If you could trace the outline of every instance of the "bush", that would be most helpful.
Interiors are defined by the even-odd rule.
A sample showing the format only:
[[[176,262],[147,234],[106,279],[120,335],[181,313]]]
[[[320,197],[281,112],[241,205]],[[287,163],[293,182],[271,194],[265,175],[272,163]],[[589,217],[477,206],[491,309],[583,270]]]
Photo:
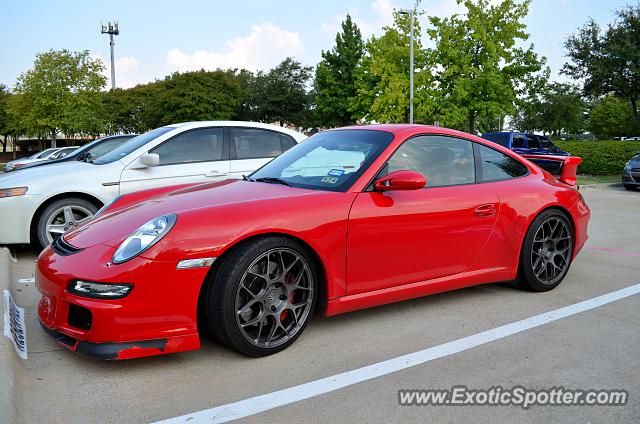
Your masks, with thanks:
[[[621,173],[626,162],[634,155],[640,151],[640,141],[623,141],[608,140],[604,141],[558,141],[554,142],[559,148],[568,152],[575,156],[583,157],[583,161],[578,168],[578,174],[597,175],[612,175]]]

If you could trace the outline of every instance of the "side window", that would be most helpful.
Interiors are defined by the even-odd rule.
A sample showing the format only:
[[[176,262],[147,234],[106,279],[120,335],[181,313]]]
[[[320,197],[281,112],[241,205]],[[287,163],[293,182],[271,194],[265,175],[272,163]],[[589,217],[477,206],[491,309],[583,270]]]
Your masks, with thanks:
[[[151,150],[151,153],[155,153],[159,155],[161,165],[178,164],[199,162],[216,161],[222,160],[223,156],[223,128],[204,128],[190,131],[180,134]]]
[[[528,168],[523,164],[511,157],[481,144],[477,144],[481,163],[481,181],[484,182],[504,180],[523,176],[528,173]]]
[[[388,162],[388,173],[400,170],[414,170],[420,172],[426,177],[427,183],[426,187],[435,187],[475,183],[475,175],[473,149],[471,141],[445,136],[417,136],[406,141],[397,149]]]
[[[527,136],[528,148],[530,149],[534,149],[539,150],[540,148],[540,144],[537,136],[533,135],[529,135]]]
[[[512,148],[523,148],[525,139],[523,135],[521,134],[513,134],[513,137]]]
[[[281,134],[280,136],[281,142],[281,146],[282,152],[284,152],[291,148],[295,146],[296,144],[295,140],[290,136],[289,135]]]
[[[246,159],[261,158],[278,157],[282,152],[280,133],[261,129],[251,128],[242,128],[231,128],[231,141],[232,145],[235,149],[237,159]]]

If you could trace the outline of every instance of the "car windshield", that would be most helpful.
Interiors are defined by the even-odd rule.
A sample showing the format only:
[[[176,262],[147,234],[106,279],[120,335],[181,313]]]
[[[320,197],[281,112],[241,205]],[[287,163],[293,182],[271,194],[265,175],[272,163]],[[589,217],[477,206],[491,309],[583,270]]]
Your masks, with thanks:
[[[97,139],[90,142],[80,147],[75,151],[66,157],[77,157],[84,156],[84,153],[88,152],[92,154],[92,157],[98,157],[93,155],[93,151],[101,146],[105,144],[109,144],[112,142],[118,141],[122,143],[128,140],[133,137],[126,138],[117,136],[118,137],[108,141],[104,141],[106,137]],[[120,144],[114,143],[114,148]],[[105,153],[110,150],[108,150],[103,153]]]
[[[388,145],[393,138],[391,133],[373,130],[334,130],[316,134],[308,139],[287,151],[249,176],[254,181],[285,184],[296,187],[332,191],[346,191]]]
[[[30,158],[34,159],[38,159],[43,158],[52,153],[53,152],[58,150],[58,148],[50,148],[38,153],[37,153],[30,157]]]
[[[123,144],[100,157],[92,162],[96,164],[105,164],[113,162],[122,158],[146,144],[152,140],[174,129],[174,127],[161,127],[132,138]]]

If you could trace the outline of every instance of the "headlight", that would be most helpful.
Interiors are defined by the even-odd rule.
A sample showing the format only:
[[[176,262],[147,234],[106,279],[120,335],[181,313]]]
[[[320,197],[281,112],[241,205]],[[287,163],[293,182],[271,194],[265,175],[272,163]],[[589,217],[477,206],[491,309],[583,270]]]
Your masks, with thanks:
[[[629,173],[631,170],[632,169],[631,162],[627,162],[625,165],[624,170],[625,173]]]
[[[117,264],[125,262],[137,256],[151,247],[165,236],[175,224],[177,216],[174,214],[168,214],[153,219],[144,224],[122,242],[116,251],[112,259],[113,263]]]
[[[10,197],[21,196],[26,194],[28,190],[28,187],[16,187],[12,188],[0,189],[0,198],[6,197]]]
[[[93,298],[116,299],[122,298],[128,295],[133,288],[133,284],[123,284],[101,283],[87,281],[77,280],[71,282],[67,288],[67,292],[80,296]]]

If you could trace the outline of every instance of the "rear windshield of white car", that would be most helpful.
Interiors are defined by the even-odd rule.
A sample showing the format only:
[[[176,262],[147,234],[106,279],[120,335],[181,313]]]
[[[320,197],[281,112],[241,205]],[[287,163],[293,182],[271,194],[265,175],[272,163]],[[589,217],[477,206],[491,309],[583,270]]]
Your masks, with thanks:
[[[106,154],[94,160],[93,163],[98,164],[105,164],[113,162],[124,157],[158,137],[174,129],[174,127],[161,127],[132,138],[120,146]]]

